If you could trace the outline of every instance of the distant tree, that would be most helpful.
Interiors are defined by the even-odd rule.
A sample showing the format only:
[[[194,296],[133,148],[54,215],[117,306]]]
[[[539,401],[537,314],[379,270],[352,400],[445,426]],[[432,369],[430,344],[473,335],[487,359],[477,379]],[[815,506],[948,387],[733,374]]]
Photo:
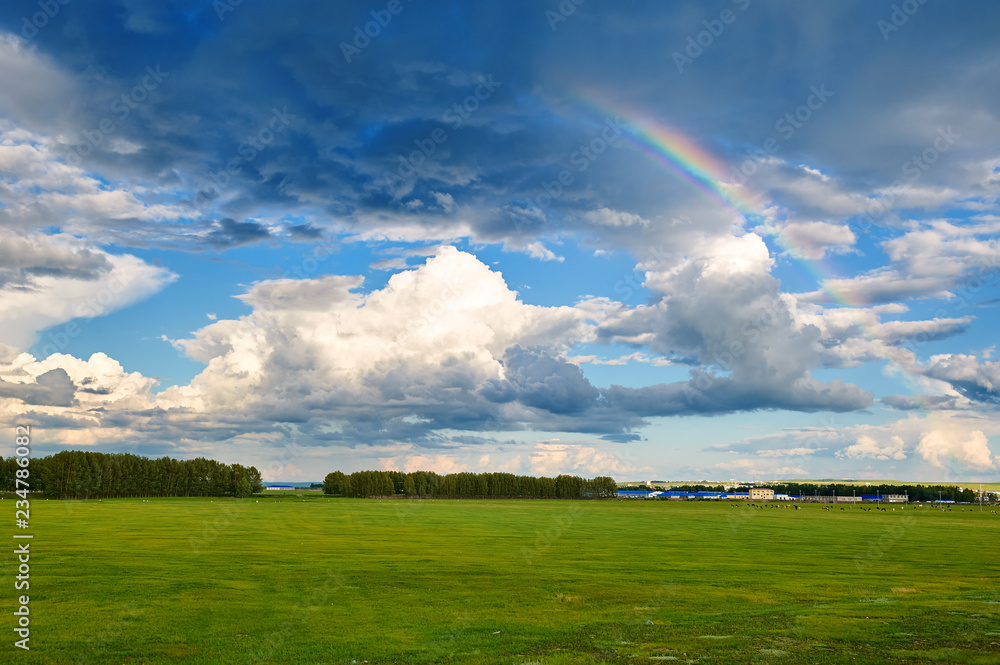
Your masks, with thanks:
[[[339,487],[341,496],[350,497],[358,496],[355,492],[353,477],[353,474],[349,475],[344,475],[340,480]]]
[[[345,477],[344,473],[338,470],[327,474],[324,481],[323,488],[324,493],[332,495],[341,494],[346,494],[343,490],[343,482]]]
[[[236,488],[236,498],[249,498],[252,494],[252,487],[246,476],[242,476],[238,482]]]
[[[589,486],[587,491],[588,495],[598,498],[608,498],[617,496],[617,483],[613,478],[605,476],[599,476],[587,482]]]
[[[258,493],[263,491],[262,477],[260,471],[253,466],[252,466],[247,469],[247,478],[253,493]]]
[[[393,487],[393,494],[404,494],[404,486],[406,474],[398,471],[389,471],[388,474],[391,480]]]
[[[416,486],[412,475],[407,474],[404,480],[404,489],[403,493],[407,496],[413,496],[417,494]]]

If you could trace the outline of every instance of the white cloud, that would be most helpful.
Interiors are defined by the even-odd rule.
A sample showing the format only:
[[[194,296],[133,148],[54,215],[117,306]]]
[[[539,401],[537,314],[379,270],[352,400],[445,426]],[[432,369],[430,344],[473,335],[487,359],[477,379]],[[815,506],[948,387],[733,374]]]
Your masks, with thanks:
[[[960,392],[970,398],[993,403],[1000,402],[1000,361],[989,361],[981,362],[974,356],[963,354],[942,354],[932,356],[927,367],[922,369],[923,374],[931,378],[949,382]]]
[[[703,240],[685,259],[666,259],[641,265],[648,275],[644,286],[662,295],[660,302],[621,312],[617,317],[611,317],[601,326],[601,341],[644,346],[668,359],[696,367],[687,385],[652,386],[642,389],[645,413],[664,415],[680,411],[705,412],[715,409],[740,410],[781,407],[802,410],[847,410],[865,407],[873,399],[869,393],[839,380],[824,384],[811,377],[810,369],[821,365],[820,330],[814,326],[797,322],[770,271],[773,261],[762,238],[752,233],[737,237],[721,237]],[[615,396],[630,402],[641,395],[613,389]],[[655,411],[655,403],[665,410]]]
[[[764,462],[756,459],[739,459],[735,460],[717,463],[706,468],[706,472],[715,471],[724,472],[728,475],[734,473],[742,477],[747,477],[751,479],[800,477],[808,475],[808,470],[798,467],[785,464]]]
[[[586,221],[599,226],[612,228],[631,227],[645,227],[649,225],[649,221],[636,214],[607,208],[601,208],[594,210],[588,211],[582,216]]]
[[[355,292],[362,278],[331,275],[309,280],[278,280],[259,283],[241,298],[254,308],[251,314],[238,320],[220,320],[198,331],[192,339],[180,341],[189,356],[208,366],[188,387],[169,388],[162,399],[175,404],[212,404],[216,407],[243,408],[250,404],[294,402],[294,408],[323,404],[342,404],[386,400],[415,408],[440,402],[456,389],[471,390],[486,379],[501,377],[500,359],[510,345],[540,346],[560,350],[589,335],[584,313],[571,307],[544,308],[522,304],[499,276],[470,255],[445,247],[422,267],[394,274],[383,289],[364,295]]]
[[[985,433],[980,430],[965,430],[957,428],[941,428],[926,432],[922,435],[916,451],[922,458],[935,467],[946,469],[964,468],[975,470],[988,470],[1000,467],[1000,457],[991,460],[991,453]]]
[[[0,116],[15,119],[19,122],[51,127],[56,126],[61,115],[67,112],[68,107],[66,100],[79,93],[79,85],[45,56],[41,54],[29,43],[11,34],[0,32]]]
[[[934,297],[943,298],[951,296],[948,290],[954,286],[954,280],[933,276],[914,277],[901,274],[891,267],[881,267],[851,278],[828,279],[823,282],[823,288],[812,292],[794,294],[797,298],[805,302],[827,303],[836,300],[844,301],[860,305],[886,303],[902,300],[930,298]]]
[[[525,250],[530,257],[545,261],[556,261],[560,262],[564,261],[564,257],[558,256],[543,245],[539,240],[526,245]]]
[[[446,212],[452,212],[455,207],[455,201],[451,194],[439,192],[433,192],[432,194],[437,204]]]
[[[797,447],[795,448],[773,449],[757,450],[757,456],[764,457],[770,458],[775,457],[791,457],[813,455],[826,450],[825,448],[815,448]]]
[[[561,473],[573,473],[587,477],[605,475],[617,478],[627,478],[638,473],[650,471],[649,467],[641,467],[634,464],[627,457],[623,459],[621,455],[612,450],[587,444],[586,442],[553,440],[546,442],[538,442],[530,453],[529,466],[531,474],[551,476]]]
[[[808,222],[793,222],[785,224],[778,235],[777,240],[784,247],[788,248],[789,253],[797,257],[813,260],[822,259],[827,253],[842,253],[852,248],[856,241],[856,237],[849,227],[845,225],[814,221]]]
[[[461,456],[452,454],[426,454],[415,453],[389,457],[379,458],[378,463],[383,470],[398,470],[406,473],[418,471],[431,471],[441,474],[458,473],[468,471],[472,468]]]
[[[178,276],[164,268],[151,265],[131,255],[112,255],[69,236],[15,235],[0,231],[5,243],[0,258],[9,252],[13,255],[4,258],[0,276],[6,275],[6,283],[0,286],[0,318],[6,323],[0,330],[0,342],[26,350],[34,341],[41,330],[80,318],[91,318],[103,315],[147,298],[175,280]],[[53,331],[46,354],[63,350],[68,342],[65,336],[79,334],[78,328]]]
[[[898,436],[891,436],[888,445],[880,445],[872,436],[860,435],[856,443],[841,450],[836,453],[838,457],[845,457],[851,459],[861,459],[868,458],[880,460],[887,460],[891,459],[900,460],[906,459],[905,446],[904,441]]]

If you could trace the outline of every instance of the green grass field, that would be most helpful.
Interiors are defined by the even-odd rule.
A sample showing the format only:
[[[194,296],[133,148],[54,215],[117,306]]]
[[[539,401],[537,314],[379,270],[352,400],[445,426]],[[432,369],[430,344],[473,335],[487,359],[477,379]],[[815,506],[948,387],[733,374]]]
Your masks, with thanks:
[[[950,513],[927,507],[893,511],[759,509],[712,503],[526,500],[392,501],[285,496],[258,500],[159,499],[73,502],[31,501],[31,651],[13,648],[16,564],[10,554],[4,559],[6,632],[3,662],[16,663],[379,663],[636,663],[670,661],[708,663],[1000,663],[1000,516],[956,506]]]

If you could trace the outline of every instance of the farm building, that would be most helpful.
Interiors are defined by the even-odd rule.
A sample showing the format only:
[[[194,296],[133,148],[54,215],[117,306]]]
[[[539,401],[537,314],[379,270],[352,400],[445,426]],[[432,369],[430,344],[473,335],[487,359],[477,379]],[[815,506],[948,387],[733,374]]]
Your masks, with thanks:
[[[290,490],[295,489],[293,486],[287,485],[273,485],[263,488],[266,490]]]
[[[885,495],[862,495],[862,499],[867,502],[901,503],[907,503],[908,499],[907,495],[895,494],[887,494]]]
[[[620,498],[655,498],[664,493],[658,491],[636,490],[618,490],[617,495]]]
[[[775,495],[774,490],[769,488],[751,488],[749,491],[749,500],[773,500]]]

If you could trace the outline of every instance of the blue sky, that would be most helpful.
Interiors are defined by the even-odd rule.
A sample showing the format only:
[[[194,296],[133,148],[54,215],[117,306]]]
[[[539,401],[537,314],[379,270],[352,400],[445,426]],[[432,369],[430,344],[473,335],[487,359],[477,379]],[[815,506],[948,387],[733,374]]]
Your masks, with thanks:
[[[7,2],[0,15],[0,415],[7,425],[31,423],[41,452],[72,448],[254,463],[270,480],[315,480],[335,469],[394,468],[725,480],[818,477],[991,480],[1000,472],[1000,362],[995,357],[1000,275],[1000,125],[997,114],[1000,9],[993,3],[785,3],[739,0],[712,3],[428,2],[249,3],[116,1],[81,3]]]

